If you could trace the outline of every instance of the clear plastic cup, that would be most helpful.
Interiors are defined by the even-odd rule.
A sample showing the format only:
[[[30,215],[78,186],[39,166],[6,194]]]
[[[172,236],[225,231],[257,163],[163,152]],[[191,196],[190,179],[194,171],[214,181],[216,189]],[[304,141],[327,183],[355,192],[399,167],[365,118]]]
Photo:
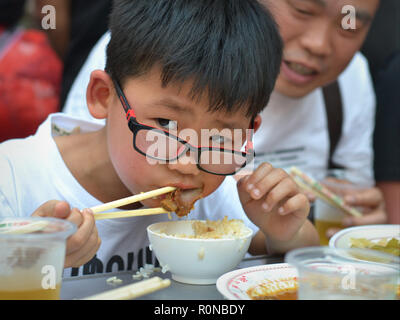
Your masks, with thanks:
[[[350,195],[364,189],[372,187],[370,181],[357,171],[339,169],[328,170],[325,178],[320,181],[323,184],[330,190],[342,197],[346,195]],[[326,232],[330,229],[335,229],[340,230],[344,228],[343,221],[347,214],[343,210],[336,208],[320,199],[316,199],[314,205],[314,224],[320,238],[320,244],[324,246],[329,244],[329,238]]]
[[[68,221],[52,218],[26,217],[27,218],[0,217],[0,300],[10,299],[17,300],[27,299],[34,300],[44,299],[46,300],[59,299],[62,275],[64,264],[67,238],[76,231],[76,226]]]
[[[397,285],[400,274],[400,259],[396,256],[379,252],[373,250],[349,248],[350,249],[338,249],[326,247],[309,247],[294,250],[287,253],[285,257],[285,261],[293,266],[297,269],[299,286],[298,293],[298,299],[303,300],[396,300],[396,293]]]

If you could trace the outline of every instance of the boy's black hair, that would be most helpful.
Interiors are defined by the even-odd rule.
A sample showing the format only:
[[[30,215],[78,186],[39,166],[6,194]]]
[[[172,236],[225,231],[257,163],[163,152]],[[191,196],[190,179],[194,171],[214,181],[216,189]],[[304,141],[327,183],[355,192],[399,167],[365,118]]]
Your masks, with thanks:
[[[251,117],[259,113],[267,104],[280,69],[282,54],[282,42],[276,24],[267,10],[256,0],[115,0],[110,18],[111,39],[107,48],[107,56],[106,71],[122,85],[127,78],[144,75],[155,66],[160,66],[162,83],[164,87],[170,82],[181,83],[187,80],[194,80],[191,99],[198,97],[207,90],[210,102],[210,111],[224,110],[232,113],[241,108],[246,108],[246,116]]]

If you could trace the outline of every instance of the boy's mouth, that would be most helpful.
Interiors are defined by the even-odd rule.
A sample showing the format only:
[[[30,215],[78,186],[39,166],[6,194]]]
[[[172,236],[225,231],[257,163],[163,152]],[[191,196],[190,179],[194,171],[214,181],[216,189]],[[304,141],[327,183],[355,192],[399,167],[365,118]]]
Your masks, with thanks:
[[[194,203],[201,198],[202,198],[203,188],[181,188],[177,187],[177,188],[174,192],[163,195],[160,205],[165,209],[169,211],[174,211],[177,215],[181,217],[187,215],[194,207]]]

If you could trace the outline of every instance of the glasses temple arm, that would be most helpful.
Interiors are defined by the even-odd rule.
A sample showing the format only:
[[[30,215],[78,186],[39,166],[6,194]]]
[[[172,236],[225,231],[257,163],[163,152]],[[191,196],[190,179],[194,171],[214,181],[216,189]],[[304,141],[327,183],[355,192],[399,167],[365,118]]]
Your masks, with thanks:
[[[246,152],[250,152],[250,150],[254,151],[253,139],[254,131],[254,127],[255,115],[251,120],[249,129],[246,130],[246,141],[247,141],[245,149]]]
[[[124,94],[118,81],[117,80],[113,80],[116,91],[119,98],[119,100],[120,100],[125,112],[126,112],[126,116],[128,120],[131,118],[136,118],[135,114],[133,110],[130,106]]]

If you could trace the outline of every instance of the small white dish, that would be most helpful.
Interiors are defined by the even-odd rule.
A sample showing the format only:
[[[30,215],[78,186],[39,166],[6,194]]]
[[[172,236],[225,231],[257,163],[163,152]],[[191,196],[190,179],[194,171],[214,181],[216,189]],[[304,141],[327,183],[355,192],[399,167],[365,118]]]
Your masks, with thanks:
[[[388,225],[369,225],[346,228],[342,230],[337,233],[331,238],[329,242],[329,246],[333,248],[351,248],[351,238],[364,238],[371,241],[378,241],[384,238],[395,238],[400,240],[400,225]]]
[[[275,282],[278,287],[285,286],[287,281],[297,281],[297,269],[286,263],[279,263],[277,264],[271,264],[245,268],[232,271],[221,276],[217,281],[217,290],[223,295],[225,299],[232,300],[252,300],[246,292],[251,288],[260,284],[267,280],[268,281]]]

